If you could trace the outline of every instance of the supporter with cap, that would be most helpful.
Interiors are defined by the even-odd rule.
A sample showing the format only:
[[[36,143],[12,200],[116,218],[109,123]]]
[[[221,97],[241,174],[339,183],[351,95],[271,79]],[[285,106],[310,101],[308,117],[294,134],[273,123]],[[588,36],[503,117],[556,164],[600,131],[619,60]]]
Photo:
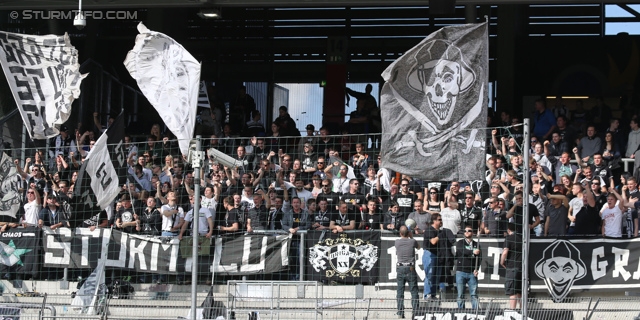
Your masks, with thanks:
[[[62,227],[69,227],[69,217],[67,212],[65,212],[64,207],[60,206],[59,202],[57,197],[49,194],[45,192],[45,200],[46,206],[40,211],[38,219],[38,226],[41,227],[45,226],[50,228],[52,230]]]
[[[50,143],[49,154],[49,158],[51,162],[50,166],[53,168],[54,162],[58,155],[63,155],[64,159],[68,159],[70,152],[77,153],[77,144],[72,135],[69,134],[69,130],[68,126],[63,124],[60,128],[60,133],[58,136],[51,138]]]
[[[120,199],[121,204],[122,202],[122,207],[116,214],[116,220],[115,224],[117,228],[124,232],[131,233],[136,233],[136,229],[138,219],[137,215],[133,212],[131,200],[129,194],[123,194]]]

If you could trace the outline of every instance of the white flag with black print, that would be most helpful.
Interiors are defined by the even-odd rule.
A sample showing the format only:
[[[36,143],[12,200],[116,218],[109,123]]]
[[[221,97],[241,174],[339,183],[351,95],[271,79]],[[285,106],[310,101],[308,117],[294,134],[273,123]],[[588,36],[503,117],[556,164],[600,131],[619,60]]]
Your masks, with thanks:
[[[87,76],[79,73],[78,52],[71,44],[67,33],[63,36],[53,35],[38,36],[4,32],[0,32],[0,62],[27,130],[32,139],[45,139],[57,136],[61,125],[67,121],[71,112],[72,102],[79,97],[81,81]]]
[[[105,284],[105,259],[100,259],[97,266],[90,275],[86,279],[75,295],[71,303],[72,309],[76,310],[79,314],[85,313],[90,315],[99,314],[101,313],[101,307],[99,303],[100,298],[107,294],[107,288]]]
[[[19,212],[21,201],[21,194],[20,189],[23,188],[23,181],[21,177],[18,173],[11,157],[3,152],[0,161],[0,216],[8,216],[15,220],[18,210]],[[7,221],[0,218],[0,221]]]
[[[488,23],[470,24],[445,27],[433,33],[390,65],[381,75],[385,81],[381,93],[382,135],[381,147],[382,167],[406,174],[415,178],[431,181],[450,181],[456,179],[462,181],[483,179],[485,146],[485,131],[487,110],[488,56]]]
[[[163,120],[165,124],[178,139],[180,149],[183,155],[188,155],[188,147],[194,131],[199,88],[201,65],[184,47],[171,38],[164,34],[150,30],[141,23],[137,26],[140,33],[136,38],[134,47],[128,54],[124,63],[131,76],[136,80],[141,91],[157,111]]]
[[[74,217],[73,221],[82,221],[88,219],[97,213],[96,211],[103,210],[110,205],[117,195],[126,178],[127,163],[126,162],[126,153],[123,142],[124,136],[124,116],[122,112],[107,130],[97,141],[82,165],[78,175],[73,198],[75,204]]]

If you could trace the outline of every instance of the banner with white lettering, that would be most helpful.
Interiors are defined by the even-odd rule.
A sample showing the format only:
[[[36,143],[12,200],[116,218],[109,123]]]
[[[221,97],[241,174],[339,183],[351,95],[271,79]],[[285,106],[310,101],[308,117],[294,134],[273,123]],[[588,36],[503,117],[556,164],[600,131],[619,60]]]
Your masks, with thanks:
[[[504,238],[486,238],[482,237],[479,242],[482,254],[482,258],[479,262],[479,272],[478,277],[479,287],[484,288],[502,288],[504,284],[504,278],[505,270],[499,266],[500,257],[504,243]],[[380,271],[379,282],[379,286],[395,288],[396,284],[396,268],[397,258],[395,248],[395,240],[400,238],[389,233],[382,235],[381,240]],[[418,285],[423,286],[425,274],[422,262],[423,249],[416,250],[416,270],[418,277]],[[422,247],[423,237],[414,237]],[[454,276],[453,269],[449,269],[450,274]]]
[[[213,265],[215,274],[222,275],[236,275],[265,274],[283,271],[289,269],[288,260],[289,246],[291,239],[290,233],[285,235],[251,234],[253,235],[235,236],[222,236],[215,238],[215,256]]]
[[[0,31],[0,63],[5,74],[27,131],[32,139],[46,139],[58,135],[60,126],[66,122],[70,114],[73,101],[79,97],[81,81],[87,76],[79,73],[78,52],[71,44],[68,36],[48,35],[38,36],[4,32]]]
[[[529,266],[530,289],[534,291],[547,291],[556,302],[560,302],[572,291],[577,292],[589,290],[627,290],[640,287],[640,239],[604,239],[600,238],[584,239],[534,239],[530,241]],[[500,256],[504,246],[504,238],[487,238],[481,237],[479,242],[482,253],[478,278],[479,288],[504,288],[505,269],[499,266]],[[383,287],[396,288],[396,255],[394,243],[398,237],[382,234],[381,245],[379,285]],[[422,249],[416,251],[416,269],[419,280],[419,286],[423,286],[424,272],[422,264]],[[415,237],[421,245],[423,238]]]
[[[178,139],[180,149],[183,155],[188,155],[188,147],[194,132],[198,99],[201,65],[183,46],[165,34],[150,30],[140,22],[138,26],[139,35],[137,35],[134,47],[128,54],[124,62],[125,66],[138,85],[143,94],[157,111],[167,127]]]
[[[373,284],[378,281],[378,258],[380,254],[380,233],[368,231],[354,231],[339,233],[333,233],[329,231],[309,231],[307,234],[306,243],[308,250],[308,259],[306,271],[306,279],[313,281],[333,281],[341,283],[364,283]]]
[[[192,264],[191,251],[186,255],[181,254],[180,242],[177,238],[151,237],[125,233],[117,230],[98,228],[93,231],[87,228],[78,228],[74,229],[60,228],[55,230],[43,229],[44,267],[95,268],[99,259],[105,259],[105,266],[155,273],[170,274],[190,272]],[[211,242],[200,246],[210,245],[211,250],[201,250],[199,265],[214,265],[216,274],[243,275],[278,272],[288,268],[289,235],[253,235],[222,236],[206,240]]]
[[[532,290],[547,290],[555,302],[560,302],[571,292],[578,292],[590,290],[627,290],[640,287],[640,238],[630,239],[595,238],[593,239],[532,239],[529,257],[529,267]]]
[[[33,276],[34,277],[38,274],[40,258],[39,248],[40,238],[40,229],[35,227],[27,228],[15,228],[11,229],[7,232],[0,233],[0,274],[12,273],[19,274],[23,277]]]

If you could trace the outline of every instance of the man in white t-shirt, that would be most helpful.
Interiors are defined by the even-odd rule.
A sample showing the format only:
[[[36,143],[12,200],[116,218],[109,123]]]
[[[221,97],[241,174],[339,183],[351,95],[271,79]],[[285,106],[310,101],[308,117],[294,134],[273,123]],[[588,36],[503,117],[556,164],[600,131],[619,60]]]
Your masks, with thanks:
[[[200,207],[198,217],[198,234],[205,237],[210,238],[213,232],[214,222],[214,217],[210,210],[206,208]],[[185,214],[184,221],[185,222],[182,226],[177,239],[182,240],[184,234],[187,228],[187,224],[193,221],[194,217],[194,206],[194,196],[189,194],[189,200],[193,208]]]
[[[614,188],[610,188],[607,198],[607,202],[600,211],[600,215],[603,221],[602,228],[602,235],[608,237],[622,238],[622,226],[623,218],[624,202],[621,197]],[[616,199],[618,202],[616,205]]]
[[[461,220],[461,216],[459,211],[457,210],[458,206],[458,203],[452,195],[448,201],[448,207],[445,207],[440,213],[442,220],[442,228],[446,228],[452,231],[454,235],[457,234],[460,229]]]
[[[217,200],[220,193],[215,191],[216,188],[213,186],[207,186],[204,190],[204,194],[201,198],[201,207],[209,209],[214,217],[216,212],[216,209],[218,202]]]
[[[176,193],[172,191],[167,193],[167,197],[168,203],[162,206],[160,211],[162,215],[162,237],[173,237],[177,236],[184,222],[184,212],[182,208],[177,205],[177,198]]]
[[[38,192],[35,188],[29,188],[27,192],[27,202],[24,206],[24,215],[22,219],[21,223],[23,227],[29,227],[38,226],[39,213],[41,209],[41,201],[40,196]]]
[[[574,234],[576,217],[584,205],[583,196],[583,186],[579,183],[575,182],[572,186],[572,193],[575,197],[569,202],[569,215],[570,225],[567,234],[571,235]]]

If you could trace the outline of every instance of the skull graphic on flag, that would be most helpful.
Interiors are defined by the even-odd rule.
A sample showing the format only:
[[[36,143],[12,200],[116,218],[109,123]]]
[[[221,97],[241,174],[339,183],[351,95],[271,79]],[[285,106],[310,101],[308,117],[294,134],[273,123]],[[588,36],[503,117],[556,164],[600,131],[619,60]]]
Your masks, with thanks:
[[[441,181],[482,179],[484,164],[486,113],[487,109],[488,42],[486,23],[446,27],[432,34],[389,66],[382,75],[385,81],[381,94],[381,111],[383,122],[381,153],[383,167],[424,180]]]

